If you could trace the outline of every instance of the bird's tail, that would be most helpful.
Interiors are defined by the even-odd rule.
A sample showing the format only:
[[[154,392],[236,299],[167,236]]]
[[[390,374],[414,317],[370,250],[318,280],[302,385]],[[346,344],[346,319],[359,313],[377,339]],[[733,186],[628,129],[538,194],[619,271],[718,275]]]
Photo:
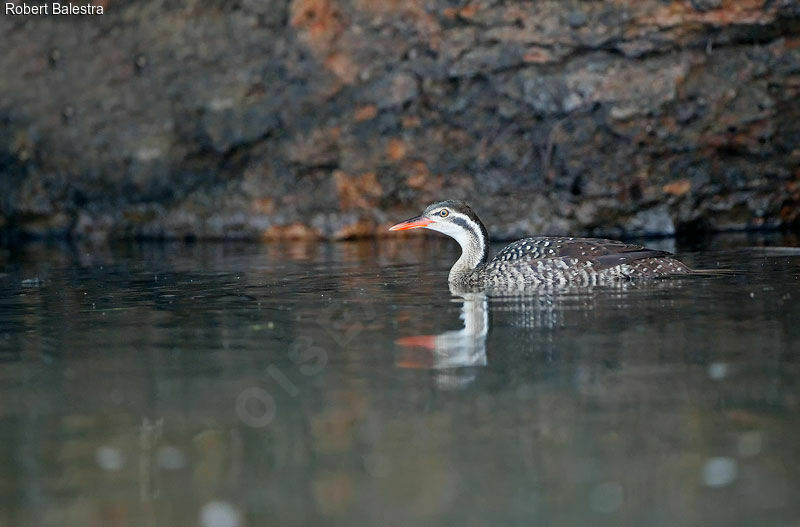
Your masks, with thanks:
[[[691,276],[728,276],[742,273],[742,271],[737,269],[717,268],[712,269],[690,269],[688,274]]]

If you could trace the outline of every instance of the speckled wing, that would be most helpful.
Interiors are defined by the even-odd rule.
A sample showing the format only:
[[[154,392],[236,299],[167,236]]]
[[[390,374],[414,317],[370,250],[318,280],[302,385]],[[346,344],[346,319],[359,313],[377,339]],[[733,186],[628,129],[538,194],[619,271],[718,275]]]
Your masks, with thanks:
[[[581,261],[591,261],[596,271],[648,258],[665,257],[673,256],[669,252],[650,249],[640,245],[605,239],[583,238],[537,237],[524,239],[514,242],[503,249],[495,256],[494,261],[511,263],[523,259],[527,261],[562,258],[571,258]]]

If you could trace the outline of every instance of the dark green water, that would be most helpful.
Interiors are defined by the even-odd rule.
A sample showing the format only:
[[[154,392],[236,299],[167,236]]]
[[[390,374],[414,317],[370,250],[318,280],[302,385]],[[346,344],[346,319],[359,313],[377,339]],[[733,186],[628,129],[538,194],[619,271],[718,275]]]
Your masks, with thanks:
[[[800,510],[800,249],[752,249],[752,245],[797,243],[780,239],[719,239],[700,252],[682,252],[684,261],[702,267],[728,266],[742,271],[736,275],[660,282],[630,287],[500,298],[452,296],[446,284],[447,269],[457,255],[456,245],[439,239],[308,245],[151,244],[108,247],[32,245],[0,253],[0,525],[85,526],[425,525],[798,526]]]

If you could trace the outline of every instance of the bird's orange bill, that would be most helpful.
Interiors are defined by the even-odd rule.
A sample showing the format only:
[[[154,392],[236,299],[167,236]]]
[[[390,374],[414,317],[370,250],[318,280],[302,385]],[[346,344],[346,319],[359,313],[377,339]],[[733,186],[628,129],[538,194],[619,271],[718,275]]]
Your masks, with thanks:
[[[425,227],[434,221],[423,216],[419,216],[407,220],[390,227],[390,231],[402,230],[406,230]]]
[[[432,369],[436,366],[435,359],[435,355],[427,351],[421,350],[403,350],[401,354],[395,358],[395,367],[407,369]]]
[[[423,369],[431,369],[435,366],[434,356],[431,352],[435,349],[435,343],[436,335],[420,335],[416,336],[405,337],[395,340],[396,344],[403,347],[395,361],[395,365],[400,368]]]
[[[436,335],[420,335],[416,336],[403,337],[394,341],[398,346],[425,348],[431,350],[435,350],[435,343]]]

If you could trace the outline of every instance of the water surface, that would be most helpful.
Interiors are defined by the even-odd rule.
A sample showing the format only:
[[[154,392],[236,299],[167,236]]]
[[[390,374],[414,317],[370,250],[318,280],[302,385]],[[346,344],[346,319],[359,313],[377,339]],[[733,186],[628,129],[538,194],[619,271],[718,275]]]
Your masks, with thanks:
[[[436,238],[329,244],[131,244],[96,247],[35,245],[0,252],[0,525],[90,526],[131,525],[468,525],[798,525],[800,485],[800,249],[755,246],[794,244],[794,239],[718,239],[701,251],[681,251],[683,260],[699,267],[734,267],[738,274],[523,296],[452,295],[446,283],[447,268],[458,255],[456,245]]]

